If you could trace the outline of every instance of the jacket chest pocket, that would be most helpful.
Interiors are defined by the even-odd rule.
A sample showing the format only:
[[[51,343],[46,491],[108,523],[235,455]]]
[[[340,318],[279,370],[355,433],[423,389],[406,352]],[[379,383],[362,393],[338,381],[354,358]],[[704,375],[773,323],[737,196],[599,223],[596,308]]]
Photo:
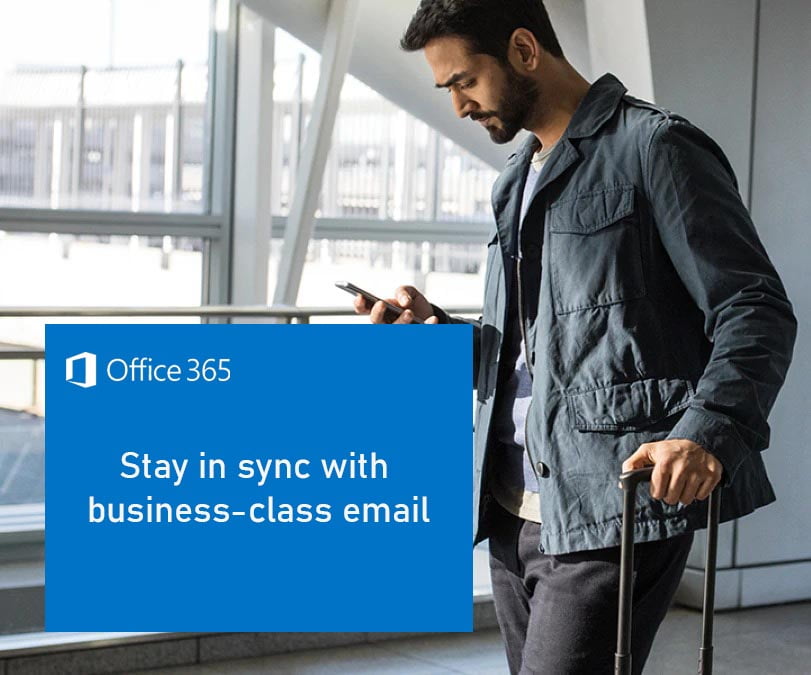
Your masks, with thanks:
[[[564,314],[609,305],[644,296],[646,292],[643,270],[639,226],[634,207],[634,187],[630,185],[619,185],[583,193],[573,199],[559,202],[550,207],[548,215],[550,251],[549,261],[555,314]]]

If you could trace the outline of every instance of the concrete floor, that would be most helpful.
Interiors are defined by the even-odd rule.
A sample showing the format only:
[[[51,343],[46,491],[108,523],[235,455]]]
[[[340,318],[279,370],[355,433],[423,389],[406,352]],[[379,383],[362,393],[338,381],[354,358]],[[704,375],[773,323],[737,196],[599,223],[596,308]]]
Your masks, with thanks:
[[[502,675],[508,672],[499,633],[495,629],[473,634],[445,634],[345,647],[315,650],[156,671],[138,671],[142,674],[159,672],[163,675],[200,675],[319,674],[430,675],[446,673],[485,675]],[[715,675],[811,675],[811,602],[715,614]],[[660,629],[645,671],[653,675],[682,675],[695,672],[701,626],[701,614],[696,611],[673,607]]]

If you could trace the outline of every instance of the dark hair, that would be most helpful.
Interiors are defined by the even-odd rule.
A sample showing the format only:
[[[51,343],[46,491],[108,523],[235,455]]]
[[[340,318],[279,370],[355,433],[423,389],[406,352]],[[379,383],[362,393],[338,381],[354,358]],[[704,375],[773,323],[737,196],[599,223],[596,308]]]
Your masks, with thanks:
[[[516,29],[524,28],[532,32],[542,47],[553,56],[562,57],[563,53],[542,0],[422,0],[400,42],[401,48],[406,51],[417,51],[423,49],[432,39],[449,36],[456,36],[468,40],[474,53],[488,54],[505,63],[509,38]]]

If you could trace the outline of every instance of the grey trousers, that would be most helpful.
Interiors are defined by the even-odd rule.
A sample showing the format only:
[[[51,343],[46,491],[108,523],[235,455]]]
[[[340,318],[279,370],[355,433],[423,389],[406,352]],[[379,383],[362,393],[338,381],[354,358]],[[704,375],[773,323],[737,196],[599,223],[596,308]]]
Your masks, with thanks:
[[[618,604],[619,566],[619,547],[557,555],[541,554],[538,550],[541,525],[515,517],[494,502],[494,519],[490,537],[490,566],[495,608],[511,675],[612,675],[614,668]],[[657,631],[669,607],[683,572],[693,539],[693,532],[659,541],[636,544],[635,548],[632,641],[632,672],[641,673]]]

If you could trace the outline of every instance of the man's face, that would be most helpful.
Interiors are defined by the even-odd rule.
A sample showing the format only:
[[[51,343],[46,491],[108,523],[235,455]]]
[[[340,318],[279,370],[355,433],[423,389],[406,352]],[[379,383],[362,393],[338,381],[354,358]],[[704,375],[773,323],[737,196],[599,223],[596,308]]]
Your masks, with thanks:
[[[525,127],[536,106],[538,98],[538,88],[533,80],[516,72],[509,63],[502,64],[498,59],[486,54],[472,54],[465,39],[455,37],[444,37],[432,40],[425,48],[425,56],[434,74],[436,87],[449,90],[455,111],[460,118],[468,117],[484,126],[495,143],[503,144],[512,140],[520,129]]]

